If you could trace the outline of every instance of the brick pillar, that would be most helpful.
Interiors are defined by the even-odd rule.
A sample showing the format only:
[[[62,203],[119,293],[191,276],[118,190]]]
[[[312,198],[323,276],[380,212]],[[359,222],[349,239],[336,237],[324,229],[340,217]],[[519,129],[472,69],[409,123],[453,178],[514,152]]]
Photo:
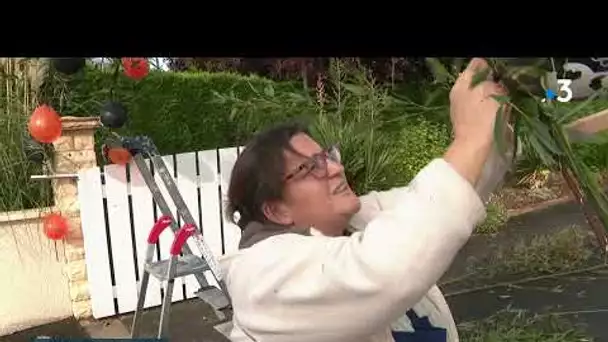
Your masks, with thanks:
[[[56,210],[60,211],[69,221],[70,229],[65,241],[65,247],[66,263],[65,272],[68,279],[73,313],[77,319],[91,317],[91,307],[86,272],[86,266],[84,258],[84,248],[80,217],[80,211],[77,193],[77,178],[63,178],[52,180]],[[56,174],[71,174],[97,165],[94,144],[94,133],[100,125],[98,117],[62,117],[63,131],[61,137],[53,143],[55,152],[53,166]]]

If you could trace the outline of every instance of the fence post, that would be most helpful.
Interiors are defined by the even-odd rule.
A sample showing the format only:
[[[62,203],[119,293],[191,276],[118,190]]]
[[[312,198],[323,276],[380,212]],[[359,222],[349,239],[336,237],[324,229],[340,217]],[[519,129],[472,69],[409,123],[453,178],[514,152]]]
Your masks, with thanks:
[[[68,281],[74,317],[78,319],[92,317],[89,291],[88,290],[83,238],[81,226],[77,187],[77,179],[70,178],[52,179],[52,184],[54,195],[55,208],[63,214],[69,221],[70,230],[65,242],[65,248],[66,264],[65,271]],[[57,173],[77,173],[83,169],[97,166],[94,139],[95,130],[100,126],[98,117],[62,117],[62,123],[63,127],[62,136],[53,143],[54,147],[53,170]]]

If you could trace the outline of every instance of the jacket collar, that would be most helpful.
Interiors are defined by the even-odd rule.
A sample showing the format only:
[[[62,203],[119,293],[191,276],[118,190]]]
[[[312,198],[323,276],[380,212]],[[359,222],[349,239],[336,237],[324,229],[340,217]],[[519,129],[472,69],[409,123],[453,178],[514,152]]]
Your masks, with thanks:
[[[239,244],[239,249],[242,249],[250,247],[259,242],[273,236],[292,233],[293,234],[298,234],[308,236],[315,235],[319,235],[319,233],[311,227],[302,228],[300,227],[280,225],[275,223],[267,222],[262,223],[256,221],[252,221],[243,229],[241,238]]]

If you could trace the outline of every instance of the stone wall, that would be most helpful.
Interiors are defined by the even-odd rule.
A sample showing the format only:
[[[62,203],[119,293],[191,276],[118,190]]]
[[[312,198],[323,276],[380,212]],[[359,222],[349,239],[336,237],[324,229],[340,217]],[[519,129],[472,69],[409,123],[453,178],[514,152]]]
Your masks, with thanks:
[[[90,295],[88,289],[84,246],[80,218],[77,185],[77,177],[67,177],[53,180],[53,187],[55,198],[55,207],[69,220],[70,228],[68,236],[64,242],[66,263],[65,270],[69,287],[73,314],[78,319],[90,317],[91,313]],[[54,162],[54,173],[59,174],[75,174],[84,169],[97,166],[96,160],[94,136],[95,131],[100,125],[98,117],[62,117],[63,131],[62,137],[53,143],[55,149]]]

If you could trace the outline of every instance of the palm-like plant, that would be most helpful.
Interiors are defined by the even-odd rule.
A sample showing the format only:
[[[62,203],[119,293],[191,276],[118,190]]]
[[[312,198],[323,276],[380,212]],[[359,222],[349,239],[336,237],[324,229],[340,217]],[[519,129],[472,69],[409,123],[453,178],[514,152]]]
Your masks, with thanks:
[[[511,113],[508,123],[512,126],[515,134],[515,151],[521,150],[523,154],[537,158],[550,170],[560,172],[584,213],[587,221],[592,229],[603,252],[608,253],[608,197],[589,167],[573,150],[574,127],[596,125],[591,131],[598,131],[601,122],[604,126],[608,118],[608,110],[591,116],[589,108],[592,101],[606,95],[606,87],[601,88],[588,98],[574,106],[545,98],[545,91],[552,88],[556,81],[556,73],[550,71],[554,64],[553,58],[522,59],[488,59],[489,68],[478,72],[473,79],[471,87],[475,86],[492,75],[495,80],[499,80],[508,88],[509,96],[496,96],[495,99],[501,104],[495,126],[495,140],[499,150],[505,151],[504,129],[507,122],[504,109],[511,107]],[[455,79],[459,67],[450,67],[435,58],[428,58],[427,62],[435,75],[437,81],[449,86]],[[594,135],[593,140],[600,135]]]

